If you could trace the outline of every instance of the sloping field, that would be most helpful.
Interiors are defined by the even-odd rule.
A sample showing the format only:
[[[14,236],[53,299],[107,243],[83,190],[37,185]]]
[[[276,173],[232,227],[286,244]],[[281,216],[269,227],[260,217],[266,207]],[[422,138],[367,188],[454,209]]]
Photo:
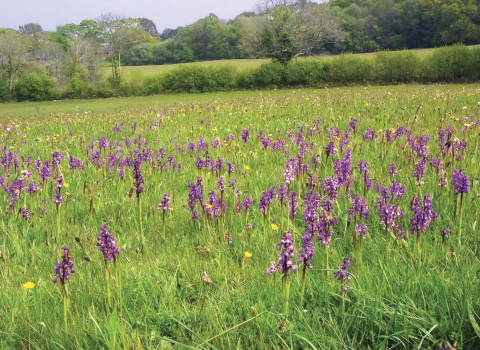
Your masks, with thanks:
[[[198,62],[178,64],[162,65],[136,66],[128,66],[122,67],[123,73],[134,73],[140,72],[146,75],[151,75],[163,72],[177,67],[181,65],[190,65],[195,64],[204,66],[219,65],[228,65],[235,66],[240,70],[257,67],[264,63],[269,62],[271,59],[234,59],[232,60],[219,60]],[[408,50],[413,52],[422,57],[427,55],[434,51],[434,47],[426,49]],[[340,55],[329,55],[327,56],[320,56],[304,58],[298,58],[298,60],[315,60],[322,59],[331,60]],[[369,53],[355,54],[361,57],[369,58],[372,57],[377,53],[373,52],[374,53]],[[104,73],[106,74],[110,73],[109,67],[106,67]]]

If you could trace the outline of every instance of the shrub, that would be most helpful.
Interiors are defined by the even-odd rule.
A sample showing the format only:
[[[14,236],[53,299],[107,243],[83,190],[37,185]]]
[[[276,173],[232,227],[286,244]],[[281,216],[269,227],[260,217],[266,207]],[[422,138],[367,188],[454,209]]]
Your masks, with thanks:
[[[15,87],[15,94],[18,101],[41,101],[51,99],[53,95],[53,83],[52,79],[47,76],[43,75],[32,74],[28,74],[23,76],[16,82]]]
[[[254,73],[256,69],[257,68],[249,68],[238,72],[236,78],[237,87],[241,89],[255,89],[256,87],[254,80]]]
[[[126,63],[129,65],[138,66],[143,65],[147,65],[152,64],[154,60],[154,56],[153,51],[156,44],[146,43],[142,43],[137,45],[133,46],[129,54],[125,58]]]
[[[237,87],[237,81],[236,83],[237,73],[237,68],[233,66],[224,65],[222,66],[216,66],[208,67],[207,71],[208,81],[208,91],[220,91],[231,90]]]
[[[253,72],[253,82],[256,87],[261,88],[274,88],[281,87],[285,85],[284,81],[284,77],[287,67],[277,62],[273,63],[266,63],[257,68]]]
[[[128,76],[126,75],[122,78],[121,85],[119,91],[122,96],[136,96],[145,95],[145,80],[146,80],[144,72],[137,70],[133,70],[129,72]]]
[[[178,93],[185,92],[189,93],[202,92],[209,92],[229,90],[237,87],[236,80],[236,75],[237,71],[235,67],[229,66],[214,66],[206,67],[198,65],[190,65],[188,66],[180,66],[165,73],[163,75],[156,84],[162,87],[165,92],[171,92]]]
[[[480,46],[476,46],[476,47],[470,49],[471,51],[471,58],[469,68],[470,80],[474,81],[478,81],[480,78],[480,68],[479,70],[480,64]]]
[[[417,55],[410,51],[397,51],[395,52],[380,52],[376,54],[373,63],[373,71],[375,75],[375,80],[387,83],[410,82],[419,78],[419,69],[421,62]]]
[[[472,51],[463,45],[456,45],[448,47],[442,47],[437,49],[430,55],[424,59],[424,79],[431,81],[446,81],[451,82],[461,80],[468,80],[472,76],[476,74],[476,69],[471,65],[472,55]]]
[[[92,87],[79,76],[76,75],[72,78],[71,78],[65,89],[63,93],[63,98],[88,98],[92,96]]]
[[[163,73],[159,73],[154,75],[146,77],[144,83],[144,90],[146,95],[160,94],[165,92],[165,90],[163,86]]]
[[[190,93],[201,92],[205,91],[205,87],[208,85],[207,80],[206,68],[198,65],[191,65],[187,66],[180,66],[163,74],[163,85],[166,92],[180,93],[185,92]]]
[[[372,80],[373,64],[371,59],[362,58],[350,54],[340,55],[340,56],[332,61],[330,66],[328,78],[329,81],[337,83],[364,83]]]
[[[329,68],[327,62],[324,62],[316,60],[301,60],[299,61],[292,62],[286,67],[285,74],[285,83],[290,86],[314,86],[323,83],[327,80]]]

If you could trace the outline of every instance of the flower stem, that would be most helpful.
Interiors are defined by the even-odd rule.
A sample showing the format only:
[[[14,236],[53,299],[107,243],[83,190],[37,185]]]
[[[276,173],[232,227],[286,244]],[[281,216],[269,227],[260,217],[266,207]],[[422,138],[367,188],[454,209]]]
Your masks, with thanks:
[[[458,235],[458,240],[460,246],[461,244],[461,234],[462,230],[463,208],[463,191],[460,195],[460,203],[459,218]]]
[[[64,325],[64,329],[66,335],[68,332],[68,328],[67,311],[67,298],[66,293],[63,293],[63,307]]]
[[[142,249],[142,251],[145,246],[145,238],[143,233],[142,216],[142,211],[140,195],[138,194],[137,193],[138,206],[138,210],[139,222],[140,236]]]
[[[303,265],[302,276],[302,280],[301,297],[301,301],[300,305],[302,309],[303,308],[304,296],[306,281],[306,270],[307,266],[304,264]]]

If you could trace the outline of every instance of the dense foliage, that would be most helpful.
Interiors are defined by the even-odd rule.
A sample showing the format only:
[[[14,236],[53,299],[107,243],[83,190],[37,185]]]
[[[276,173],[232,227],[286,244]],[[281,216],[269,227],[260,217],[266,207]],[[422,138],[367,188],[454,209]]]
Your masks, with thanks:
[[[328,87],[350,85],[383,84],[389,85],[403,83],[474,82],[479,81],[480,47],[468,47],[457,45],[437,49],[429,55],[421,57],[410,51],[380,52],[371,57],[365,58],[349,54],[330,59],[298,59],[285,66],[278,62],[265,63],[255,68],[240,70],[232,65],[204,65],[194,64],[182,65],[160,73],[146,75],[139,71],[124,76],[118,88],[112,88],[111,78],[93,85],[76,74],[63,89],[53,89],[52,80],[45,75],[30,74],[18,80],[15,98],[19,100],[37,100],[129,96],[180,93],[188,93],[299,87]],[[10,96],[5,84],[0,99],[8,100]],[[28,80],[28,91],[25,89]]]

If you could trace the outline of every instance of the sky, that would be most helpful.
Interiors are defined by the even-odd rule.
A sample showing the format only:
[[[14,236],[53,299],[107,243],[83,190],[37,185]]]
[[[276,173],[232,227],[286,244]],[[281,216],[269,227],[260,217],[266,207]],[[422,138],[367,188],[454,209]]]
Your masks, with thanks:
[[[109,12],[117,14],[122,14],[126,17],[137,18],[145,17],[153,21],[160,33],[166,28],[175,28],[188,25],[214,12],[220,19],[232,19],[237,15],[245,11],[251,11],[256,4],[257,0],[0,0],[0,28],[9,28],[17,30],[19,26],[28,23],[39,23],[44,31],[54,31],[58,25],[70,23],[78,24],[85,19],[94,19],[103,13]]]

